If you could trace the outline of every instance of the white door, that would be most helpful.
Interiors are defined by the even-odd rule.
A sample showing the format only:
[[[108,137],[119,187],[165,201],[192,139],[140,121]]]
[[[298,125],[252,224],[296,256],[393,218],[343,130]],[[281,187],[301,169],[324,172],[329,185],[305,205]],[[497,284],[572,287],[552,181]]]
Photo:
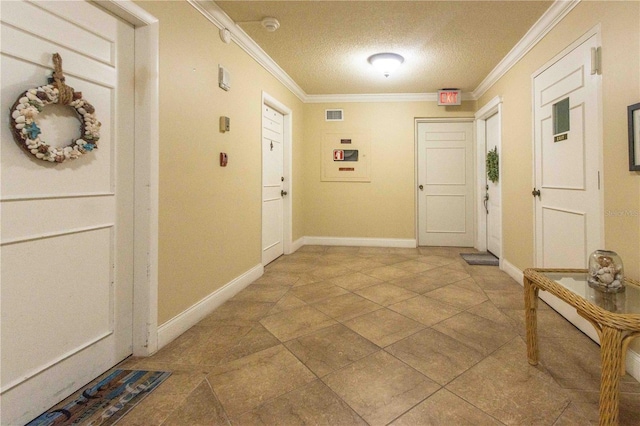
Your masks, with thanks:
[[[419,246],[449,246],[472,247],[474,240],[474,219],[473,212],[474,190],[473,158],[473,122],[418,122],[418,219]]]
[[[602,247],[602,195],[599,187],[600,181],[601,134],[599,124],[600,101],[598,94],[600,75],[591,72],[592,50],[599,46],[595,34],[534,77],[534,117],[535,185],[536,267],[586,268],[587,255],[594,250]]]
[[[271,262],[283,254],[283,227],[284,223],[283,212],[283,197],[287,195],[284,188],[283,153],[284,131],[284,118],[282,114],[265,104],[263,105],[262,156],[262,264],[265,265]]]
[[[487,233],[487,250],[499,258],[501,257],[502,226],[501,222],[501,201],[500,176],[496,182],[492,182],[487,175],[485,188],[486,190],[485,198]],[[495,150],[500,158],[500,123],[499,114],[495,114],[485,120],[485,131],[486,153]]]
[[[1,424],[22,424],[32,419],[132,353],[133,251],[133,28],[88,2],[3,2],[1,6],[1,194],[1,336],[2,358],[1,385]],[[102,124],[98,149],[62,164],[53,164],[34,158],[15,143],[9,130],[9,109],[21,92],[46,84],[52,70],[52,53],[61,54],[67,85],[71,86],[93,105]],[[80,124],[71,108],[52,104],[44,108],[35,121],[42,130],[40,137],[51,145],[67,145],[70,139],[79,137]]]

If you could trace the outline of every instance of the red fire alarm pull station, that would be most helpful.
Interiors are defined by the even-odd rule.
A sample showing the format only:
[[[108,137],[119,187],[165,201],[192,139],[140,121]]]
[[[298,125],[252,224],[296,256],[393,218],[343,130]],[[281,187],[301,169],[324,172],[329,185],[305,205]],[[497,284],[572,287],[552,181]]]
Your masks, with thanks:
[[[461,105],[462,97],[461,90],[455,89],[443,89],[438,91],[438,105],[441,106],[457,105]]]
[[[228,158],[227,154],[222,152],[220,154],[220,165],[221,167],[225,167],[227,166]]]

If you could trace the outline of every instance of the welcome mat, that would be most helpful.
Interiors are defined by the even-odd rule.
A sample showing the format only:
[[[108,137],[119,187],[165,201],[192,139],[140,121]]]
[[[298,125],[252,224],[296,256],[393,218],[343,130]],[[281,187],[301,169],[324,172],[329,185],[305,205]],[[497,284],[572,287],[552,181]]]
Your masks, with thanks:
[[[487,252],[481,253],[460,253],[461,257],[470,265],[480,265],[499,266],[499,259],[492,254]]]
[[[171,372],[135,370],[123,370],[117,369],[107,373],[27,424],[27,426],[74,425],[111,425],[115,423],[142,400],[171,374]]]

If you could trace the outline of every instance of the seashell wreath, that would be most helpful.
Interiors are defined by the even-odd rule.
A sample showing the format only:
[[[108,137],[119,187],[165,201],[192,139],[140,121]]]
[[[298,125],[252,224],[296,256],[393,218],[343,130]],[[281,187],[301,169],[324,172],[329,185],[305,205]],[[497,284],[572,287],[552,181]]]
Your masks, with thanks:
[[[49,162],[61,163],[71,159],[75,159],[86,153],[97,149],[97,143],[100,137],[99,131],[101,124],[95,116],[95,109],[90,103],[83,99],[81,92],[75,92],[73,88],[64,83],[65,78],[62,72],[62,60],[59,54],[55,52],[53,59],[55,68],[52,77],[53,83],[28,90],[19,96],[11,109],[11,126],[14,137],[18,143],[37,158]],[[57,104],[66,105],[74,108],[81,122],[80,131],[81,137],[74,140],[68,145],[57,147],[49,145],[40,137],[41,131],[34,120],[46,106],[51,104]]]

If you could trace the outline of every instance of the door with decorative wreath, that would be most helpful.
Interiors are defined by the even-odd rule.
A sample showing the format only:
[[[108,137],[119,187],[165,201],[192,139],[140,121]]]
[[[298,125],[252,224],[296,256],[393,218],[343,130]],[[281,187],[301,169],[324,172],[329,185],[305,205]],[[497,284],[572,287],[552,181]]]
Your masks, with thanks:
[[[1,337],[2,357],[1,396],[2,424],[23,424],[131,354],[132,348],[133,253],[133,45],[133,28],[88,1],[54,2],[2,1],[1,6],[1,87],[2,135],[0,157],[1,245]]]

